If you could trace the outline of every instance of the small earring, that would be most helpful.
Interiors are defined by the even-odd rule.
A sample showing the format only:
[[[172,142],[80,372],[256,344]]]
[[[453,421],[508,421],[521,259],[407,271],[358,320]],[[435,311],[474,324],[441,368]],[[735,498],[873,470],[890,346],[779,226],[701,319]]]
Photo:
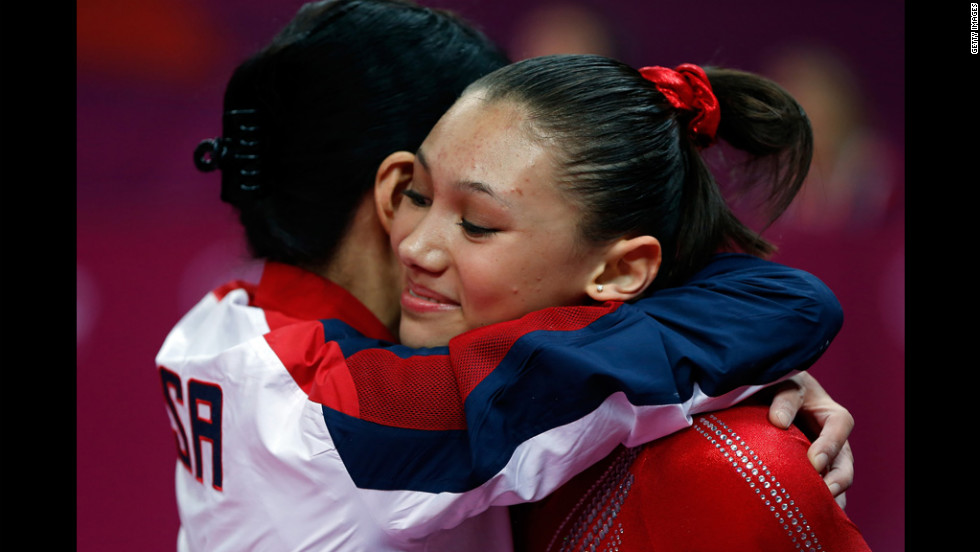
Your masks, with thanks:
[[[597,284],[596,287],[597,292],[601,293],[602,291],[603,293],[604,286],[601,284]]]

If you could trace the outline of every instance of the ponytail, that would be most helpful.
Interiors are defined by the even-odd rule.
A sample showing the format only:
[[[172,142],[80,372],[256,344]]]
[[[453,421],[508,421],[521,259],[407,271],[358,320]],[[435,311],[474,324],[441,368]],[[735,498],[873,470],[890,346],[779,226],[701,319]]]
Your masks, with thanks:
[[[812,127],[803,109],[789,93],[772,81],[757,75],[736,70],[710,68],[705,70],[721,113],[716,137],[746,155],[739,162],[742,170],[733,191],[762,199],[758,205],[764,217],[764,227],[758,231],[751,229],[734,214],[696,144],[687,143],[685,147],[688,163],[686,184],[681,206],[683,224],[679,227],[676,274],[681,278],[688,277],[701,267],[719,250],[732,250],[767,258],[775,252],[775,246],[763,238],[760,232],[773,223],[788,207],[800,189],[808,172],[813,152]]]

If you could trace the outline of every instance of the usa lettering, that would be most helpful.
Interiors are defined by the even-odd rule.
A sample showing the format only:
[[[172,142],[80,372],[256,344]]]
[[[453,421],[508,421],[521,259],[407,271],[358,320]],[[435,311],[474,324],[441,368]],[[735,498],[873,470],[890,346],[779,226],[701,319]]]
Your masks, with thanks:
[[[178,459],[201,483],[205,485],[205,471],[210,472],[210,485],[217,490],[222,490],[222,445],[221,428],[222,394],[221,387],[213,383],[190,379],[185,388],[179,375],[161,366],[159,370],[164,397],[170,416],[174,432]]]

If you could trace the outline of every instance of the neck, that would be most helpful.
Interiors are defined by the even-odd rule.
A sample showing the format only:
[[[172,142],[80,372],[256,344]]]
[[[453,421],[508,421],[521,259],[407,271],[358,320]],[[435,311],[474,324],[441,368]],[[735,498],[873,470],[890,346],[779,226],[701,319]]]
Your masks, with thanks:
[[[329,263],[323,268],[315,272],[343,287],[366,306],[396,336],[400,311],[399,302],[399,265],[391,249],[388,236],[381,226],[376,214],[373,201],[365,200],[359,207],[344,238]]]

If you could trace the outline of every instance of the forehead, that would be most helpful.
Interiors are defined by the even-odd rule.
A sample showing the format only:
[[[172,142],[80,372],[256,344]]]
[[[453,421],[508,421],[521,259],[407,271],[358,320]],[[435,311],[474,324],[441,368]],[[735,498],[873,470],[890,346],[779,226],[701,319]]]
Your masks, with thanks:
[[[456,125],[464,125],[475,120],[480,120],[487,126],[485,130],[505,130],[511,128],[518,129],[525,119],[525,113],[517,102],[506,100],[489,100],[482,92],[469,92],[457,100],[440,120],[436,127],[441,126],[452,130],[455,134],[461,131]]]
[[[419,150],[420,160],[429,172],[435,185],[490,192],[491,196],[510,207],[540,209],[542,201],[554,202],[563,194],[556,184],[556,171],[551,147],[536,137],[531,130],[527,115],[518,104],[506,100],[488,101],[480,95],[471,93],[463,97],[440,119]]]
[[[419,150],[433,174],[482,182],[488,185],[523,182],[530,178],[551,180],[552,159],[548,148],[529,133],[527,116],[516,103],[505,101],[489,102],[477,94],[468,94],[459,100],[440,120],[426,139]]]

